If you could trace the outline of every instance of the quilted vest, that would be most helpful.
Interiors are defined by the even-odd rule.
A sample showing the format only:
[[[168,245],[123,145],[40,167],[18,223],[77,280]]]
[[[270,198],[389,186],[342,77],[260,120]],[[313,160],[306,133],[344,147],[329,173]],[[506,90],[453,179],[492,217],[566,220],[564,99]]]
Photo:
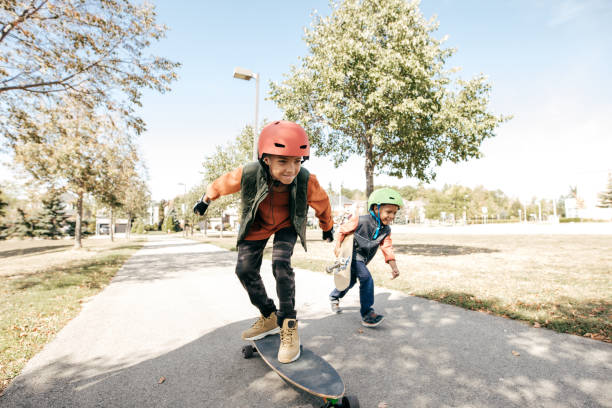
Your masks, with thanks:
[[[267,172],[259,162],[252,162],[245,165],[243,169],[241,183],[241,221],[237,241],[239,243],[244,241],[253,222],[259,206],[269,193]],[[308,208],[307,199],[307,189],[310,172],[302,167],[290,186],[289,205],[291,223],[295,229],[305,250],[306,250],[306,237],[307,215]]]
[[[363,262],[367,264],[371,261],[385,237],[390,234],[391,228],[387,225],[381,224],[379,234],[376,239],[372,239],[373,236],[377,227],[377,221],[369,214],[359,216],[358,225],[354,233],[354,255],[356,260]]]

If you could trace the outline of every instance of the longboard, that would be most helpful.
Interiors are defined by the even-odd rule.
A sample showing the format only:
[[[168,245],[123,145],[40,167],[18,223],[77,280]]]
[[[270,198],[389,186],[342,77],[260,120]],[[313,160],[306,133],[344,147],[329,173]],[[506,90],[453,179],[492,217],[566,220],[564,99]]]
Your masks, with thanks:
[[[334,283],[337,290],[342,291],[346,289],[349,286],[351,273],[351,265],[353,252],[354,234],[348,234],[344,239],[341,244],[339,256],[335,260],[334,264],[326,268],[327,273],[334,273]]]
[[[302,347],[300,358],[293,362],[286,364],[280,363],[277,358],[280,341],[280,335],[271,335],[258,340],[252,340],[250,345],[245,345],[242,349],[243,358],[251,358],[256,351],[270,368],[277,373],[280,377],[293,386],[315,396],[322,398],[325,403],[324,407],[341,407],[346,408],[359,407],[358,400],[352,396],[344,396],[345,386],[340,376],[330,364],[307,348]]]

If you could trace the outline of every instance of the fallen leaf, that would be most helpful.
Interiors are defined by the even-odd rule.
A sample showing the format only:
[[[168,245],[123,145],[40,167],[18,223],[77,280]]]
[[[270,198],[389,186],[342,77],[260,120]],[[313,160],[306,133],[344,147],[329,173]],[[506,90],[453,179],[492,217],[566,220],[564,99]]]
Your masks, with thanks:
[[[535,322],[533,326],[536,328],[540,328],[542,326],[537,322]]]
[[[359,329],[358,332],[358,333],[362,334],[364,332],[363,329]]]
[[[512,353],[514,356],[520,356],[520,353],[516,351],[513,350]]]
[[[379,403],[377,408],[388,408],[388,404],[385,402],[381,402]]]
[[[165,382],[166,378],[163,376],[159,378],[158,383],[159,384],[163,384],[161,383]]]

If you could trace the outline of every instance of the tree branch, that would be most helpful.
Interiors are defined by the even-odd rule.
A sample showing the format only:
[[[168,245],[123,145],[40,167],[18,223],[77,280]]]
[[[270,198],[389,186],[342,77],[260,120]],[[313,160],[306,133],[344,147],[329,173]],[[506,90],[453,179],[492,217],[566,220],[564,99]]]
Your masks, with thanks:
[[[10,32],[21,23],[35,14],[49,1],[45,0],[37,7],[32,9],[28,9],[24,10],[22,14],[15,20],[11,23],[9,23],[3,27],[0,36],[0,44]]]

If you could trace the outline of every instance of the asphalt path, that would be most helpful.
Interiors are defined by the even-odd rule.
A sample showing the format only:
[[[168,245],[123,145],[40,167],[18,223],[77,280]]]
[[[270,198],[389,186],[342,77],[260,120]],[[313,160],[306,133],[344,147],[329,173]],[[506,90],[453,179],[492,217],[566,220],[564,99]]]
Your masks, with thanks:
[[[321,400],[289,386],[258,358],[243,359],[241,334],[258,316],[234,273],[236,253],[184,239],[156,237],[127,261],[108,287],[85,304],[82,311],[28,364],[0,399],[0,407],[320,407]],[[301,342],[335,367],[345,382],[347,394],[358,396],[362,407],[612,407],[612,344],[531,327],[522,323],[377,288],[375,304],[377,311],[386,315],[385,323],[373,330],[360,326],[358,290],[356,286],[343,300],[344,313],[332,315],[327,298],[334,281],[326,274],[296,269],[296,296]],[[262,274],[270,295],[275,293],[270,262],[263,261]],[[409,273],[409,266],[403,265],[403,273]]]

